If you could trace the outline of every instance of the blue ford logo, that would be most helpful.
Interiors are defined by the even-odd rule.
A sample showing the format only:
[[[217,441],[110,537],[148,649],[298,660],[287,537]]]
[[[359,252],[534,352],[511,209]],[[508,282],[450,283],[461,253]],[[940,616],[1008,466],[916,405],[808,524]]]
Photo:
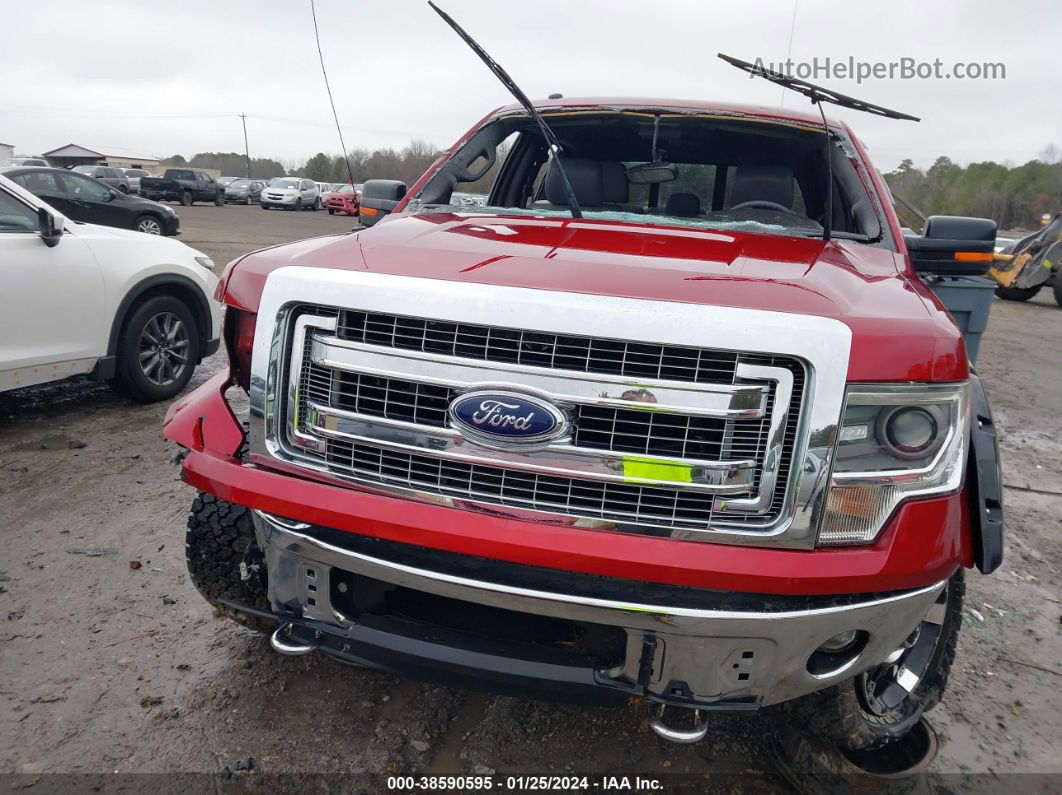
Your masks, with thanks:
[[[567,429],[566,417],[559,409],[542,399],[519,393],[504,391],[476,391],[459,396],[450,404],[449,411],[454,426],[464,435],[483,444],[499,446],[519,446],[532,443],[542,443],[561,436]]]

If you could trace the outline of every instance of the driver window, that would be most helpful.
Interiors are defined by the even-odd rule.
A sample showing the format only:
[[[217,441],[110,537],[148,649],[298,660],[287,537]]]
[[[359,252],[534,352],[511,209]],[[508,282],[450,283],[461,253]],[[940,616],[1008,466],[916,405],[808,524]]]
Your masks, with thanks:
[[[110,194],[109,189],[103,184],[77,174],[67,173],[61,177],[66,189],[63,193],[82,198],[99,200],[106,199]]]
[[[38,227],[38,221],[36,213],[29,207],[6,192],[0,192],[0,232],[29,232],[36,231]]]

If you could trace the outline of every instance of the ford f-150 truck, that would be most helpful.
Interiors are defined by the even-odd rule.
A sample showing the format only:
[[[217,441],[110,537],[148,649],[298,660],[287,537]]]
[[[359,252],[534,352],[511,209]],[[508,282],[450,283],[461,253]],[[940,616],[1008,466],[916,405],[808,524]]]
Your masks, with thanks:
[[[178,201],[184,206],[190,206],[196,201],[213,203],[219,206],[225,204],[225,187],[204,172],[191,169],[166,169],[162,177],[141,177],[139,191],[142,197],[158,201]]]
[[[272,648],[286,654],[321,652],[357,665],[511,692],[616,704],[637,696],[661,705],[653,729],[674,740],[702,737],[705,713],[772,707],[848,748],[867,750],[903,736],[941,697],[956,650],[966,569],[993,570],[1002,558],[1002,526],[995,438],[985,396],[953,319],[919,278],[882,179],[849,126],[804,111],[669,100],[555,99],[535,105],[561,145],[554,149],[523,105],[495,110],[470,130],[409,189],[391,181],[365,183],[365,197],[392,194],[395,209],[371,228],[263,249],[229,263],[220,286],[230,367],[170,408],[165,435],[187,449],[182,477],[197,490],[186,536],[191,581],[222,613],[271,635]],[[937,219],[910,252],[953,266],[965,250],[992,251],[983,219]],[[453,205],[449,197],[495,169],[485,206]]]

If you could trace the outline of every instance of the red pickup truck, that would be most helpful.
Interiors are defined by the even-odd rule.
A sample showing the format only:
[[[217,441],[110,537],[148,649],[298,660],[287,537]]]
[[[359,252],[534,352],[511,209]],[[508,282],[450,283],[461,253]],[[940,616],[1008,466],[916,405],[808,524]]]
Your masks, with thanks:
[[[319,651],[354,664],[501,691],[619,704],[638,696],[670,709],[652,725],[665,738],[691,742],[704,734],[704,713],[772,707],[848,748],[873,748],[904,735],[941,697],[955,653],[966,569],[993,570],[1002,558],[1002,527],[995,440],[986,400],[953,319],[915,273],[914,257],[954,265],[987,223],[977,219],[936,219],[934,236],[905,241],[882,179],[849,127],[796,110],[643,99],[556,99],[535,104],[564,149],[552,148],[523,106],[504,107],[483,118],[410,189],[392,181],[367,182],[363,193],[394,209],[374,227],[265,249],[230,262],[221,284],[230,367],[170,408],[164,434],[187,450],[182,477],[197,490],[187,532],[188,571],[201,594],[233,619],[272,633],[272,648],[287,655]],[[486,206],[451,205],[450,195],[494,170]]]

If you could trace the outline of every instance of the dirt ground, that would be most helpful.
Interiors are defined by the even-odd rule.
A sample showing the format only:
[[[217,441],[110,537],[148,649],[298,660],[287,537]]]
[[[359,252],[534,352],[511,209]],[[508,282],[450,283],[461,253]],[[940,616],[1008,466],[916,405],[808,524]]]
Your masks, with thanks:
[[[265,638],[215,617],[186,577],[183,556],[184,520],[193,493],[179,481],[172,448],[159,434],[165,405],[137,406],[87,380],[0,394],[0,773],[96,772],[220,772],[252,763],[256,773],[517,773],[538,772],[731,774],[765,792],[788,790],[764,746],[766,718],[715,718],[708,739],[695,746],[671,746],[648,733],[643,714],[630,709],[588,709],[456,691],[342,666],[320,656],[285,658],[271,652]],[[995,301],[979,364],[1001,428],[1006,482],[1007,558],[1001,570],[989,578],[971,573],[959,651],[946,701],[930,716],[943,741],[935,771],[974,773],[1062,773],[1062,616],[1060,510],[1062,506],[1062,312],[1046,292],[1028,304]],[[182,208],[183,241],[210,254],[219,265],[252,248],[351,227],[352,220],[320,213],[267,213],[256,207]],[[193,387],[224,365],[216,355],[198,369]]]

